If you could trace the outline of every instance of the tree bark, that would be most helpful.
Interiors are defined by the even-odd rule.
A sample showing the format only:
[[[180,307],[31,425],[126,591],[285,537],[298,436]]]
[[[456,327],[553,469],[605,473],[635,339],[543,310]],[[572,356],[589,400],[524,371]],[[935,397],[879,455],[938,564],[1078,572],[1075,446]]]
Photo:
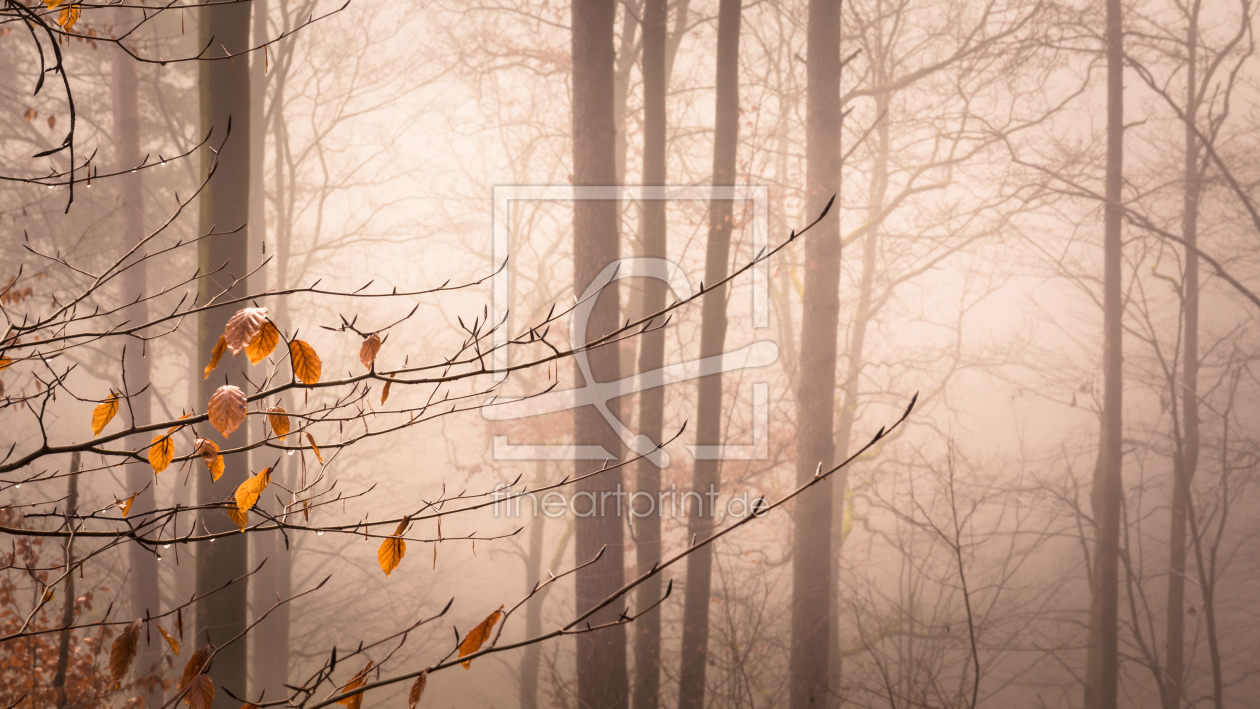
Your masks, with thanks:
[[[643,13],[642,64],[644,103],[644,138],[643,181],[645,185],[665,185],[667,180],[666,103],[668,78],[666,72],[668,0],[646,0]],[[658,709],[660,700],[661,615],[659,607],[637,618],[633,626],[635,674],[633,692],[633,709]],[[654,503],[651,511],[635,508],[636,561],[638,574],[646,573],[661,559],[661,514]],[[643,199],[642,204],[644,257],[667,259],[666,201],[658,199]],[[640,392],[639,432],[657,444],[661,444],[664,410],[664,387],[656,386]],[[659,370],[664,364],[665,337],[662,328],[641,335],[638,369],[641,373]],[[660,500],[661,470],[652,460],[645,458],[636,463],[636,491],[648,494],[653,501]],[[656,313],[666,305],[667,285],[656,279],[646,279],[643,285],[643,314]],[[662,593],[662,578],[656,574],[636,591],[636,607],[645,609],[655,603]]]
[[[247,55],[198,63],[198,73],[202,131],[213,129],[212,144],[218,145],[232,128],[219,152],[217,171],[201,196],[199,230],[203,234],[213,231],[221,234],[199,242],[200,271],[206,275],[200,285],[199,302],[247,295],[246,275],[248,267],[250,175],[250,75]],[[200,644],[208,631],[211,642],[221,647],[245,629],[248,597],[247,582],[242,580],[215,592],[198,604],[196,619]],[[210,58],[243,51],[249,46],[250,5],[242,4],[201,8],[198,39]],[[247,573],[248,547],[245,535],[232,535],[199,546],[196,563],[197,593],[207,593]],[[242,698],[247,690],[247,645],[242,639],[217,654],[209,673],[216,687],[214,709],[236,709],[228,691]],[[248,475],[248,455],[225,455],[225,473],[214,482],[202,465],[198,472],[198,502],[204,504],[223,502]],[[200,370],[193,374],[200,382],[198,406],[205,406],[213,392],[226,381],[249,392],[244,370],[247,358],[227,356],[209,378],[203,379]],[[204,367],[229,318],[239,306],[229,306],[206,311],[199,322],[199,367]],[[234,530],[235,526],[221,510],[206,510],[199,515],[198,525],[214,533]],[[238,429],[230,443],[210,426],[200,426],[197,431],[223,448],[237,447],[248,442],[248,424]],[[207,173],[213,155],[207,150],[202,153],[203,174]]]
[[[63,609],[61,623],[62,629],[59,634],[58,658],[53,680],[53,687],[56,703],[56,709],[66,709],[68,702],[66,684],[68,669],[70,644],[74,633],[69,628],[74,622],[75,590],[75,575],[73,571],[74,558],[72,545],[73,539],[67,539],[64,549],[64,568],[68,570],[65,586],[63,590]],[[77,511],[78,497],[78,475],[81,469],[79,452],[75,452],[71,455],[70,474],[67,481],[66,514],[73,514]]]
[[[834,427],[840,268],[839,210],[833,209],[805,240],[805,266],[797,423],[797,483],[807,482],[819,467],[828,468],[835,463]],[[829,591],[832,584],[831,557],[832,492],[823,486],[801,496],[796,503],[793,542],[793,584],[791,614],[789,705],[794,709],[824,706],[829,702]],[[841,0],[810,0],[807,35],[807,104],[806,109],[807,209],[810,216],[817,215],[839,190],[841,170],[840,133],[841,129],[839,36]]]
[[[575,0],[571,8],[573,87],[572,112],[574,185],[615,185],[614,66],[614,25],[616,9],[615,0]],[[575,560],[583,564],[605,548],[601,560],[576,572],[576,612],[583,613],[624,584],[624,551],[622,521],[616,510],[596,509],[576,520]],[[629,698],[625,628],[621,625],[576,636],[578,706],[593,709],[625,709]],[[574,292],[580,296],[605,267],[618,260],[618,205],[612,201],[578,200],[574,202]],[[594,407],[580,407],[574,414],[574,443],[580,445],[600,445],[614,455],[619,455],[621,442]],[[608,288],[596,299],[585,335],[589,340],[616,329],[620,301],[615,288]],[[619,379],[619,356],[617,347],[601,347],[587,353],[591,376],[602,382]],[[577,492],[588,494],[593,505],[602,504],[606,498],[601,493],[619,491],[623,475],[618,468],[579,482]],[[591,626],[616,621],[619,608],[614,604],[591,617]],[[590,461],[575,460],[575,474],[589,473]],[[615,416],[620,406],[615,400],[608,405]],[[584,384],[578,371],[576,386]]]
[[[1122,8],[1120,0],[1106,0],[1107,140],[1105,183],[1103,316],[1104,322],[1104,392],[1099,452],[1094,475],[1091,503],[1096,527],[1092,596],[1087,643],[1085,705],[1087,709],[1116,709],[1118,696],[1118,569],[1122,496],[1122,299],[1121,286],[1122,234],[1123,83]]]

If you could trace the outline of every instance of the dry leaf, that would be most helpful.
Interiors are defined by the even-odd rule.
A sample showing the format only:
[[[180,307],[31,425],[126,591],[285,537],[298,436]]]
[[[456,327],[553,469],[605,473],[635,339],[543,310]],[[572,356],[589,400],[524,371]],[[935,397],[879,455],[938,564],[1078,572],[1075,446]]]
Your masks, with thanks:
[[[384,405],[389,395],[392,382],[387,380],[383,388],[380,403]]]
[[[415,709],[419,702],[427,685],[427,676],[428,670],[426,669],[417,677],[410,690],[408,700],[408,709]]]
[[[197,649],[186,664],[184,670],[180,685],[181,689],[187,686],[192,679],[202,673],[207,669],[207,664],[211,653],[211,649],[209,645],[204,645]]]
[[[159,632],[168,643],[175,655],[178,655],[180,651],[180,642],[166,632],[159,624],[158,627]]]
[[[226,347],[226,339],[222,334],[213,349],[211,355],[211,360],[204,370],[204,375],[203,379],[207,379],[212,371],[217,367],[221,357]]]
[[[257,475],[250,478],[240,484],[234,492],[234,497],[238,510],[247,511],[255,505],[261,493],[269,484],[271,468],[266,468]]]
[[[192,709],[211,709],[215,692],[214,683],[207,674],[198,674],[192,680],[185,698],[185,703]]]
[[[378,563],[388,578],[398,566],[406,551],[405,541],[401,538],[409,522],[409,518],[404,517],[398,526],[394,534],[387,538],[378,549]]]
[[[183,425],[178,425],[178,424],[168,429],[167,436],[171,435],[183,428]],[[186,419],[193,415],[192,413],[186,413],[176,420],[181,420]]]
[[[81,7],[76,4],[61,10],[59,14],[57,22],[62,26],[65,31],[70,31],[80,18],[81,14]]]
[[[219,455],[219,448],[217,444],[209,439],[201,438],[197,438],[194,443],[194,454],[199,456],[208,464],[212,463]]]
[[[275,349],[280,339],[280,334],[276,326],[267,320],[262,327],[250,342],[245,351],[252,365],[255,365],[270,355]]]
[[[304,434],[308,440],[314,453],[321,464],[323,463],[322,455],[312,435],[308,432],[304,432]]]
[[[119,404],[117,393],[111,392],[110,396],[95,407],[92,413],[91,425],[94,436],[99,436],[101,432],[118,412]]]
[[[1,371],[7,368],[12,364],[12,360],[8,357],[0,354],[0,371]]]
[[[112,644],[110,656],[110,668],[112,679],[116,682],[121,681],[127,674],[136,656],[140,629],[141,629],[142,619],[138,619],[128,624]]]
[[[114,505],[121,510],[122,517],[126,518],[137,494],[137,493],[132,495],[124,500],[115,500]]]
[[[159,474],[168,467],[174,457],[175,449],[173,441],[168,434],[154,437],[148,452],[148,459],[155,473]]]
[[[477,652],[485,641],[489,638],[491,631],[502,614],[502,605],[499,610],[496,610],[465,636],[458,649],[458,656],[463,657]],[[467,669],[471,668],[471,660],[460,663]]]
[[[376,333],[372,333],[362,341],[359,357],[362,364],[370,370],[376,358],[381,346],[381,342],[380,338]]]
[[[47,120],[47,124],[50,130],[55,129],[56,121],[56,115],[50,115]]]
[[[54,9],[60,5],[64,0],[44,0],[46,6],[50,9]]]
[[[238,387],[231,385],[225,385],[218,388],[209,400],[208,410],[210,423],[227,438],[245,420],[247,409],[247,401],[244,393]]]
[[[248,525],[248,516],[247,512],[240,509],[233,500],[228,500],[225,508],[225,512],[242,533]]]
[[[286,410],[277,405],[272,407],[268,411],[268,421],[274,434],[282,441],[290,431],[290,422]]]
[[[373,662],[369,661],[367,665],[357,674],[352,679],[348,684],[340,689],[342,694],[356,689],[362,685],[367,674],[373,666]],[[359,693],[338,701],[338,703],[346,706],[350,709],[360,709],[363,697],[363,693]]]
[[[235,357],[251,343],[261,330],[266,320],[267,308],[244,308],[235,313],[226,325],[224,335],[227,347]]]
[[[322,365],[321,361],[313,347],[304,341],[294,339],[289,345],[294,374],[303,384],[312,385],[319,381]]]
[[[212,476],[212,481],[215,482],[225,473],[225,462],[222,455],[218,455],[212,462],[208,463],[208,468]]]

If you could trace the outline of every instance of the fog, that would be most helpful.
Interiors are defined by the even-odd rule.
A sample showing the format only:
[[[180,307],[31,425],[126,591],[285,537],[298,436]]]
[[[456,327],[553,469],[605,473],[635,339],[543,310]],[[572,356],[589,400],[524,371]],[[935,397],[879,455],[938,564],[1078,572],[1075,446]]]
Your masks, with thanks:
[[[385,3],[290,0],[104,4],[12,1],[0,9],[0,315],[0,707],[214,707],[768,707],[1250,707],[1260,705],[1260,489],[1260,327],[1260,85],[1250,1],[1085,3],[952,0],[609,0]]]

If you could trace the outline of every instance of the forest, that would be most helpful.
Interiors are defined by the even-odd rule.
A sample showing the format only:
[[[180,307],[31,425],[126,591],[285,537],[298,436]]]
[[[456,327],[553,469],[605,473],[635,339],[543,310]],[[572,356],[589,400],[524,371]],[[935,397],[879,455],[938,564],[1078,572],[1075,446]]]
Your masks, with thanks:
[[[291,0],[0,0],[0,686],[0,709],[290,709],[476,707],[584,709],[1246,709],[1260,706],[1260,69],[1250,0]]]

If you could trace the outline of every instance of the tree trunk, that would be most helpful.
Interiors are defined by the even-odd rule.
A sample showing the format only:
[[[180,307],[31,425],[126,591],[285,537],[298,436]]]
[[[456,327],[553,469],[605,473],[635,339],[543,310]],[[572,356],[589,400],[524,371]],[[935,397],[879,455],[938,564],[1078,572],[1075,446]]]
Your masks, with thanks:
[[[712,181],[715,186],[734,185],[738,142],[739,102],[738,73],[741,0],[722,0],[719,7],[714,147]],[[685,595],[679,695],[679,709],[704,709],[713,546],[705,546],[688,556]],[[701,358],[720,357],[724,348],[727,327],[726,306],[728,287],[713,286],[727,277],[732,227],[733,204],[732,200],[715,198],[710,200],[704,283],[711,289],[703,297],[700,354]],[[718,459],[696,458],[692,489],[700,495],[698,505],[695,498],[688,499],[688,540],[702,541],[711,535],[715,518],[714,501],[720,484]],[[721,444],[722,380],[720,373],[700,378],[698,384],[696,444],[701,447]]]
[[[222,234],[199,242],[201,274],[199,302],[243,296],[248,292],[245,277],[248,267],[250,175],[250,75],[247,55],[233,58],[198,62],[198,73],[202,130],[213,129],[212,144],[217,145],[226,137],[230,120],[231,133],[218,154],[218,169],[201,196],[199,229],[202,234],[214,231]],[[208,630],[211,642],[223,646],[246,628],[247,582],[242,580],[219,590],[198,604],[196,619],[200,644]],[[247,573],[248,544],[245,535],[230,535],[198,546],[196,584],[198,593],[208,593]],[[250,8],[248,4],[203,7],[199,20],[200,45],[209,47],[208,58],[245,50],[249,45]],[[216,685],[214,709],[236,709],[228,691],[242,698],[247,690],[247,648],[242,639],[217,654],[209,674]],[[197,470],[199,504],[223,502],[248,475],[248,455],[225,455],[226,471],[215,483],[201,465]],[[228,356],[207,380],[197,371],[193,374],[201,381],[198,404],[201,408],[225,381],[249,392],[244,370],[247,358]],[[229,318],[240,306],[234,305],[204,312],[199,323],[199,366],[204,367]],[[197,526],[214,533],[235,530],[235,526],[222,510],[203,510]],[[207,424],[197,430],[224,449],[246,444],[249,426],[240,427],[230,443]],[[204,150],[202,175],[209,169],[212,153]]]
[[[805,266],[797,423],[797,483],[808,482],[820,465],[824,470],[835,464],[834,423],[840,268],[839,210],[833,209],[805,240]],[[829,592],[831,585],[831,492],[824,486],[802,495],[795,504],[795,529],[792,542],[793,576],[790,655],[789,702],[793,709],[825,706],[829,701]],[[807,208],[809,216],[818,215],[840,186],[841,153],[840,148],[841,115],[839,91],[840,65],[840,0],[810,0],[808,17],[806,146],[807,166]]]
[[[1122,495],[1122,311],[1121,275],[1123,207],[1121,203],[1123,140],[1123,80],[1122,9],[1120,0],[1106,0],[1107,109],[1107,145],[1105,187],[1104,281],[1103,290],[1104,326],[1104,393],[1099,452],[1094,477],[1091,501],[1096,527],[1092,596],[1087,643],[1085,705],[1087,709],[1113,709],[1117,706],[1119,665],[1118,644],[1118,568]]]
[[[644,185],[665,185],[667,178],[666,130],[667,126],[666,100],[668,79],[666,74],[667,24],[667,0],[646,0],[643,13],[642,64],[644,103],[644,136],[643,181]],[[657,608],[637,618],[633,626],[635,674],[633,692],[633,709],[658,709],[660,696],[661,610]],[[661,559],[661,514],[654,503],[650,511],[636,507],[635,528],[637,572],[645,574]],[[665,259],[668,255],[666,213],[666,201],[658,199],[644,199],[642,203],[644,257]],[[639,432],[657,444],[661,443],[664,410],[664,387],[656,386],[640,392]],[[641,373],[655,371],[664,366],[665,337],[662,328],[641,336],[638,369]],[[654,461],[644,458],[637,463],[635,491],[648,494],[653,501],[660,500],[661,470]],[[643,315],[656,312],[665,307],[667,285],[656,279],[645,279],[643,285]],[[647,608],[658,600],[662,592],[662,578],[656,574],[636,591],[636,608]]]
[[[53,688],[55,695],[56,709],[65,709],[69,701],[66,689],[70,644],[74,633],[69,628],[74,622],[75,590],[75,576],[73,572],[74,557],[73,552],[73,538],[66,540],[64,551],[64,563],[67,570],[65,586],[63,590],[63,609],[61,623],[62,629],[59,634],[58,658],[53,680]],[[67,481],[66,514],[71,515],[76,512],[78,501],[78,475],[81,469],[79,452],[71,453],[70,474]]]
[[[616,10],[615,0],[575,0],[572,5],[573,126],[573,183],[577,185],[615,185],[614,69],[614,25]],[[576,520],[575,559],[582,564],[605,548],[601,560],[576,572],[576,612],[583,613],[624,585],[624,553],[622,520],[615,510],[596,509]],[[628,706],[628,681],[625,627],[620,625],[576,636],[578,705],[586,709],[623,709]],[[581,295],[605,267],[618,260],[618,205],[612,201],[577,200],[574,204],[574,293]],[[586,406],[574,412],[574,444],[600,446],[617,456],[622,448],[619,439],[594,407]],[[619,300],[616,288],[608,288],[597,298],[585,334],[588,340],[608,333],[618,326]],[[587,353],[591,376],[599,381],[616,381],[620,370],[618,348],[599,347]],[[578,482],[577,493],[589,494],[593,505],[605,502],[601,493],[619,491],[623,474],[618,468]],[[591,626],[616,621],[620,608],[614,603],[589,619]],[[590,461],[575,460],[575,475],[590,472]],[[611,401],[608,408],[617,416],[618,402]],[[580,372],[575,374],[577,387],[583,385]]]
[[[526,593],[532,591],[541,580],[543,548],[547,516],[532,506],[533,518],[530,523],[526,567]],[[520,709],[536,709],[538,705],[537,693],[541,662],[541,649],[537,643],[525,647],[520,667]],[[525,638],[534,638],[542,634],[542,603],[545,595],[545,591],[536,594],[526,602]],[[536,460],[534,485],[546,485],[546,463]]]
[[[135,60],[117,50],[112,57],[113,123],[117,168],[130,169],[141,162],[137,69]],[[128,546],[128,590],[132,619],[160,613],[156,557],[153,551],[137,544]],[[137,339],[126,343],[123,365],[128,393],[132,394],[126,405],[133,424],[142,425],[151,422],[150,366],[144,342]],[[119,251],[127,251],[144,236],[142,175],[128,172],[115,178],[118,189]],[[133,503],[131,515],[138,523],[156,507],[154,474],[146,464],[133,462],[126,466],[127,494],[139,492]],[[122,275],[120,300],[124,303],[136,301],[148,292],[147,263],[134,261]],[[134,667],[137,677],[160,674],[161,648],[151,639],[139,645]],[[148,304],[142,300],[126,308],[126,318],[134,324],[148,321]],[[146,707],[158,707],[164,702],[160,683],[152,682],[143,694]],[[140,434],[126,438],[126,448],[143,451],[151,444],[150,435]],[[136,10],[124,9],[120,21],[126,26],[132,22]]]

